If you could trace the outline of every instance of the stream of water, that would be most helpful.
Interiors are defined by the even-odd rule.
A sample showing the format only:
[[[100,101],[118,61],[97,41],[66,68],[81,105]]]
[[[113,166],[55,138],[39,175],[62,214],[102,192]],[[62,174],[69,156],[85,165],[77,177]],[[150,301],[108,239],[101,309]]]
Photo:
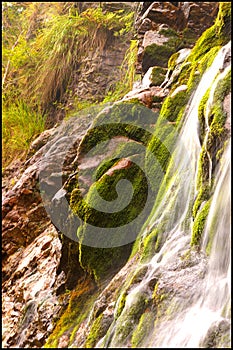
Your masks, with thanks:
[[[221,159],[221,165],[216,176],[214,188],[214,192],[205,230],[202,246],[202,251],[205,252],[208,243],[214,231],[214,236],[211,250],[208,262],[206,275],[202,284],[199,288],[199,295],[193,295],[193,303],[181,310],[174,320],[163,325],[163,333],[153,338],[148,345],[155,347],[200,347],[208,331],[210,332],[211,327],[216,330],[221,325],[227,329],[230,327],[227,318],[230,317],[230,208],[230,141]],[[198,159],[200,152],[200,147],[197,140],[198,120],[198,107],[201,99],[208,88],[212,85],[211,91],[208,103],[207,114],[213,99],[213,95],[218,82],[229,71],[229,66],[223,70],[224,60],[225,56],[230,48],[230,43],[220,50],[211,67],[203,76],[190,105],[185,123],[181,135],[186,148],[191,151],[191,162],[189,170],[197,172]],[[179,246],[184,243],[181,236],[180,240],[177,233],[178,225],[172,232],[172,241],[176,242],[176,252],[172,251],[170,255],[173,256],[179,251]],[[185,184],[190,187],[185,193],[192,193],[192,187],[196,181]],[[190,197],[187,196],[182,199],[187,208]],[[167,248],[167,241],[162,250],[167,251],[171,249],[171,242]],[[182,157],[182,153],[178,158],[183,164]],[[212,176],[212,168],[210,162],[210,171]],[[157,257],[154,257],[152,266],[155,262]],[[221,70],[222,74],[215,75]]]

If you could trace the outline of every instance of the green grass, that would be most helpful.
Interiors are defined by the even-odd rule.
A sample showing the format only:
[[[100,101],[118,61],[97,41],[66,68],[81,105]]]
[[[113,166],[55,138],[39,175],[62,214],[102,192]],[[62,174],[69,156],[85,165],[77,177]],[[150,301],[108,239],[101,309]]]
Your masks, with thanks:
[[[32,110],[22,101],[17,101],[7,107],[3,105],[2,130],[2,143],[3,153],[2,157],[3,167],[7,166],[11,161],[25,153],[29,149],[31,141],[44,130],[45,126],[45,117],[38,111]]]

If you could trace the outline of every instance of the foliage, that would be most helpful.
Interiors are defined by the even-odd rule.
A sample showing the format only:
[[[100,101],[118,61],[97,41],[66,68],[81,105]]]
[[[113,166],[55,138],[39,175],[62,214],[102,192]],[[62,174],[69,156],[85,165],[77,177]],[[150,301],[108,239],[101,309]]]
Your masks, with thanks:
[[[82,12],[79,9],[79,3],[64,3],[60,2],[56,3],[16,2],[3,2],[3,25],[2,48],[3,54],[2,69],[3,106],[5,115],[8,115],[17,108],[19,113],[24,113],[18,118],[22,120],[25,114],[23,110],[27,109],[33,117],[39,111],[39,116],[50,116],[50,121],[54,113],[63,111],[63,117],[69,110],[68,103],[73,75],[79,68],[81,64],[89,54],[102,51],[107,42],[112,41],[114,37],[122,37],[131,30],[133,21],[133,12],[124,9],[113,11],[107,10],[96,4]],[[5,128],[3,146],[8,149],[9,135],[14,134],[17,138],[17,133],[6,129],[12,126],[12,121],[2,128]],[[21,140],[14,141],[20,151],[20,141],[27,144],[35,134],[28,136],[27,132],[22,129],[20,134]],[[75,109],[81,109],[86,107],[86,102],[79,101],[78,96],[75,101]],[[133,73],[129,71],[128,77],[131,85]],[[30,125],[37,123],[37,119],[30,121]],[[38,127],[35,133],[41,132],[42,128]],[[15,125],[15,113],[13,113],[14,124]],[[23,108],[17,105],[22,104]],[[21,123],[21,127],[25,125]]]
[[[45,117],[41,114],[39,110],[36,111],[30,108],[22,101],[17,101],[11,104],[8,108],[3,108],[2,128],[3,144],[3,163],[6,167],[16,156],[21,156],[22,152],[27,151],[30,145],[30,143],[36,135],[39,135],[44,129],[45,121]]]

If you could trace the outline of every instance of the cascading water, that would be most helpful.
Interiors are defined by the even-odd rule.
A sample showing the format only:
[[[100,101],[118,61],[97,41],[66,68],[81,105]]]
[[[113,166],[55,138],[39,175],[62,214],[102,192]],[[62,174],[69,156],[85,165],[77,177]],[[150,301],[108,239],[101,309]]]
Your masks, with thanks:
[[[230,260],[229,256],[230,238],[229,234],[230,222],[230,190],[229,185],[230,173],[229,158],[230,152],[228,147],[222,158],[223,162],[216,177],[216,182],[205,233],[202,250],[197,257],[198,262],[197,267],[184,269],[177,263],[177,259],[190,249],[191,217],[189,212],[190,204],[194,201],[196,193],[195,181],[198,167],[198,160],[201,149],[198,133],[198,108],[203,95],[212,85],[216,87],[218,80],[224,76],[230,67],[224,68],[225,55],[229,53],[231,43],[227,43],[218,53],[211,66],[204,74],[186,110],[184,124],[180,134],[181,139],[173,154],[172,161],[170,168],[168,185],[162,201],[156,206],[148,222],[150,229],[163,224],[163,245],[158,253],[154,255],[150,262],[140,265],[147,266],[147,272],[142,280],[128,291],[124,308],[121,314],[112,325],[107,335],[95,347],[121,347],[126,345],[124,341],[120,339],[119,334],[120,325],[127,327],[130,322],[130,311],[139,301],[140,295],[148,293],[148,286],[151,280],[160,276],[160,281],[166,286],[167,281],[170,281],[170,287],[190,290],[187,298],[181,297],[177,294],[174,299],[174,305],[169,305],[170,311],[165,311],[165,316],[160,319],[153,325],[149,335],[143,339],[140,346],[149,347],[200,347],[205,341],[204,337],[210,332],[213,325],[224,320],[224,317],[229,317],[230,286],[229,282],[230,272]],[[205,257],[205,249],[213,224],[215,234],[209,259]],[[223,326],[228,330],[229,325],[227,320]],[[188,229],[184,224],[188,217]],[[202,273],[206,278],[199,277]],[[148,233],[145,229],[144,236]],[[209,98],[212,99],[212,92]],[[181,271],[179,275],[177,271]]]
[[[187,310],[182,311],[180,315],[170,325],[171,329],[165,327],[166,336],[161,340],[161,333],[158,341],[152,341],[150,345],[162,347],[199,347],[201,342],[211,326],[223,320],[223,315],[229,317],[230,299],[230,146],[228,146],[222,158],[223,163],[216,177],[216,185],[207,222],[202,249],[204,252],[211,232],[216,232],[208,264],[208,272],[201,287],[200,298],[193,297],[193,305]],[[212,65],[203,77],[198,87],[190,107],[181,137],[184,137],[184,144],[193,142],[189,140],[195,139],[197,128],[194,126],[197,121],[199,103],[201,98],[213,82],[209,99],[206,113],[209,113],[209,109],[213,100],[213,95],[218,81],[224,77],[228,71],[230,67],[226,67],[222,73],[218,75],[214,82],[213,78],[216,71],[222,70],[225,55],[230,48],[230,43],[220,50]],[[192,161],[197,165],[198,147],[194,148],[192,154]],[[228,320],[223,327],[229,329]],[[212,173],[212,165],[210,162],[210,170]]]

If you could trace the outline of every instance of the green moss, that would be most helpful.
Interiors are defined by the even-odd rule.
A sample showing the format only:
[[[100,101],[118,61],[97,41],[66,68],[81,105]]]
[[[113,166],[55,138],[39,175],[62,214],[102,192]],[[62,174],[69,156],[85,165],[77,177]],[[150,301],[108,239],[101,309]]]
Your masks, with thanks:
[[[82,267],[94,276],[96,280],[102,278],[115,269],[123,264],[129,255],[132,244],[125,245],[124,241],[127,234],[131,234],[135,223],[131,224],[132,221],[137,218],[143,209],[147,200],[148,190],[148,186],[147,181],[143,172],[137,165],[132,164],[132,166],[126,169],[115,170],[112,176],[105,174],[90,187],[86,201],[83,200],[78,189],[73,190],[71,195],[70,204],[73,211],[85,222],[91,225],[82,225],[79,231],[79,240],[84,243],[80,247],[80,262]],[[131,202],[125,207],[125,198],[123,197],[114,205],[114,212],[108,213],[95,209],[98,205],[99,201],[98,193],[105,201],[112,201],[117,198],[116,187],[119,180],[126,178],[131,182],[133,189],[133,196]],[[85,239],[90,235],[95,235],[96,228],[103,229],[116,227],[117,232],[109,238],[109,246],[114,248],[97,248],[85,246]],[[141,216],[136,227],[139,231],[145,217]],[[122,228],[120,228],[127,223],[128,224],[124,232],[124,236],[120,235]],[[106,238],[102,245],[106,247]],[[100,239],[100,234],[98,230],[98,239]],[[125,208],[120,210],[117,208]],[[101,247],[101,242],[98,243]]]
[[[86,341],[84,345],[84,348],[93,348],[99,339],[101,339],[106,333],[109,327],[104,323],[103,314],[100,314],[97,318],[93,323],[88,335]]]
[[[121,294],[117,303],[116,319],[117,318],[121,315],[121,314],[125,306],[127,293],[125,292],[127,291],[123,291]]]
[[[170,122],[174,122],[178,119],[179,121],[180,115],[183,115],[184,109],[188,101],[188,96],[186,91],[180,91],[173,97],[170,96],[166,98],[166,99],[163,104],[160,115],[160,119],[158,120],[165,120]]]
[[[163,68],[158,66],[154,66],[152,69],[151,76],[150,75],[151,82],[151,86],[157,86],[161,85],[165,78],[167,70]],[[161,97],[160,100],[157,100],[155,101],[153,98],[153,102],[157,102],[161,102]]]
[[[215,90],[214,97],[214,102],[220,101],[218,102],[223,102],[224,98],[231,90],[231,69],[230,69],[224,78],[220,80]]]
[[[193,218],[195,218],[201,205],[203,202],[208,200],[210,195],[210,188],[208,183],[204,185],[203,184],[199,191],[197,197],[193,206],[192,214]]]
[[[47,340],[46,345],[45,343],[44,348],[57,348],[59,340],[65,332],[71,337],[70,340],[72,340],[74,336],[73,330],[77,328],[84,320],[87,316],[90,311],[92,304],[96,297],[94,293],[95,288],[88,278],[85,282],[79,282],[75,290],[71,292],[69,303],[65,311],[56,324],[56,326],[51,334]]]
[[[143,278],[148,270],[148,267],[146,266],[140,266],[142,267],[138,267],[140,268],[136,270],[131,279],[129,283],[130,286],[132,286],[142,281]]]
[[[153,257],[155,253],[159,251],[160,246],[159,241],[159,230],[154,228],[144,240],[143,243],[143,249],[140,262],[144,263],[148,261]]]
[[[133,304],[125,312],[121,314],[121,320],[117,324],[115,332],[115,336],[117,340],[120,344],[124,342],[131,337],[133,329],[138,322],[142,314],[146,309],[148,305],[149,302],[148,297],[146,294],[139,292],[135,298]]]
[[[176,64],[176,62],[179,56],[179,52],[175,52],[169,59],[168,64],[168,69],[173,70],[175,68]]]
[[[177,38],[179,37],[176,31],[173,29],[169,27],[170,28],[161,28],[163,29],[159,30],[159,33],[160,35],[164,35],[165,37],[172,38],[177,37]]]
[[[193,226],[191,242],[191,246],[194,246],[199,245],[201,240],[205,225],[206,219],[208,215],[210,206],[210,200],[203,205],[203,207],[196,216]]]
[[[132,348],[144,347],[143,346],[143,341],[149,336],[151,331],[153,328],[155,316],[153,312],[144,312],[141,317],[138,325],[133,333],[132,340],[131,339]]]
[[[204,72],[212,63],[217,53],[221,47],[227,43],[230,39],[230,34],[229,23],[230,19],[229,14],[230,12],[229,3],[220,3],[219,12],[214,25],[206,30],[197,41],[189,56],[185,60],[181,67],[181,72],[177,78],[177,82],[173,82],[171,93],[180,85],[187,84],[189,89],[186,92],[186,97],[189,98],[192,92],[195,88],[199,82]],[[171,56],[169,66],[173,67],[176,59],[176,55]],[[228,32],[226,32],[226,28],[228,28]],[[186,34],[185,30],[183,34]]]
[[[165,300],[167,296],[166,295],[164,292],[164,290],[159,287],[159,283],[158,281],[155,285],[152,297],[153,301],[153,303],[157,305],[158,307],[160,303],[164,300]]]
[[[197,182],[197,189],[200,190],[203,184],[208,183],[209,183],[210,179],[209,178],[209,169],[210,165],[209,162],[209,158],[206,150],[203,146],[202,149],[200,153],[198,165]]]
[[[190,28],[185,28],[182,33],[182,41],[183,47],[187,48],[188,47],[193,47],[197,39],[195,32]]]
[[[209,176],[209,156],[211,157],[212,167],[212,172],[214,172],[219,160],[219,153],[224,147],[225,142],[228,137],[228,132],[225,128],[225,124],[227,115],[223,108],[223,102],[226,95],[230,92],[231,86],[231,71],[229,71],[224,78],[219,81],[216,87],[214,94],[212,107],[209,114],[208,118],[209,130],[208,137],[204,145],[203,144],[199,160],[198,168],[197,185],[198,189],[199,189],[208,182],[210,181]],[[201,128],[201,134],[202,140],[204,137],[204,130],[206,126],[204,112],[205,114],[205,107],[209,93],[207,91],[202,100],[199,107],[199,117]]]
[[[119,161],[119,158],[112,158],[114,159],[105,160],[101,163],[94,174],[93,179],[96,181],[98,181],[104,174],[108,170],[118,161]]]
[[[91,247],[83,245],[80,246],[80,263],[84,270],[94,277],[94,278],[98,283],[102,279],[109,277],[118,270],[122,267],[122,266],[127,260],[131,251],[132,245],[131,243],[126,245],[118,247],[108,248],[99,248]],[[83,234],[87,234],[86,232]]]
[[[166,68],[167,66],[168,61],[170,57],[176,50],[174,47],[170,47],[169,45],[163,44],[164,45],[151,44],[145,48],[144,52],[143,61],[144,59],[143,70],[146,71],[150,66],[154,66],[155,63],[159,66]],[[145,61],[148,61],[152,63],[146,65]]]
[[[107,117],[108,124],[97,125],[92,128],[85,137],[79,149],[80,154],[83,155],[89,151],[95,145],[114,136],[125,136],[137,142],[136,150],[133,142],[128,142],[125,146],[120,145],[114,153],[113,159],[102,162],[96,172],[96,182],[91,186],[85,199],[82,196],[76,180],[70,186],[71,191],[70,198],[70,206],[83,222],[78,231],[78,236],[81,243],[80,248],[80,264],[87,271],[98,281],[114,271],[126,261],[129,255],[132,244],[125,245],[125,238],[127,235],[136,237],[140,230],[145,218],[145,214],[140,216],[140,212],[146,213],[152,205],[151,201],[147,198],[152,198],[151,193],[151,186],[148,182],[143,170],[136,164],[131,162],[124,168],[114,169],[111,174],[105,172],[113,166],[117,166],[118,160],[117,155],[123,151],[126,155],[131,157],[132,161],[137,158],[141,160],[140,165],[144,162],[143,155],[138,146],[139,142],[145,150],[151,138],[151,134],[143,128],[124,122],[128,120],[149,123],[154,122],[155,114],[147,113],[147,109],[130,104],[121,104],[119,105],[114,105],[107,114],[103,113],[98,116],[98,122],[104,123]],[[114,248],[98,248],[85,246],[86,239],[96,236],[96,227],[98,227],[98,241],[102,231],[106,232],[106,228],[116,228],[114,239],[112,236],[106,237],[102,247],[107,246]],[[116,190],[116,186],[121,179],[126,179],[131,182],[133,189],[133,196],[131,202],[125,207],[125,198],[121,197],[119,199]],[[156,144],[160,143],[160,151],[158,157],[158,162],[161,162],[160,167],[165,167],[162,151],[168,158],[169,154],[162,142],[158,140]],[[102,209],[100,209],[100,197],[106,201],[111,202],[111,212],[107,213]],[[152,147],[151,152],[157,154],[156,147]],[[108,123],[114,119],[122,123]],[[127,225],[124,229],[124,235],[122,235],[122,226]],[[100,241],[97,246],[102,246]],[[117,208],[124,208],[123,211]],[[117,198],[119,200],[114,203]]]
[[[231,3],[229,2],[220,2],[219,5],[219,12],[215,23],[217,35],[219,36],[222,45],[228,44],[227,43],[231,38]]]
[[[199,128],[199,135],[201,143],[203,143],[204,138],[206,130],[206,122],[205,118],[206,110],[206,104],[208,100],[211,88],[209,88],[205,93],[202,98],[199,105],[198,110]]]
[[[154,66],[155,64],[161,67],[167,67],[168,61],[172,54],[174,54],[179,48],[181,44],[181,40],[179,36],[173,29],[169,28],[170,29],[163,29],[159,32],[163,35],[168,38],[169,38],[167,42],[163,43],[163,45],[152,44],[146,47],[144,51],[142,66],[143,71],[145,72],[147,71],[149,67]]]

